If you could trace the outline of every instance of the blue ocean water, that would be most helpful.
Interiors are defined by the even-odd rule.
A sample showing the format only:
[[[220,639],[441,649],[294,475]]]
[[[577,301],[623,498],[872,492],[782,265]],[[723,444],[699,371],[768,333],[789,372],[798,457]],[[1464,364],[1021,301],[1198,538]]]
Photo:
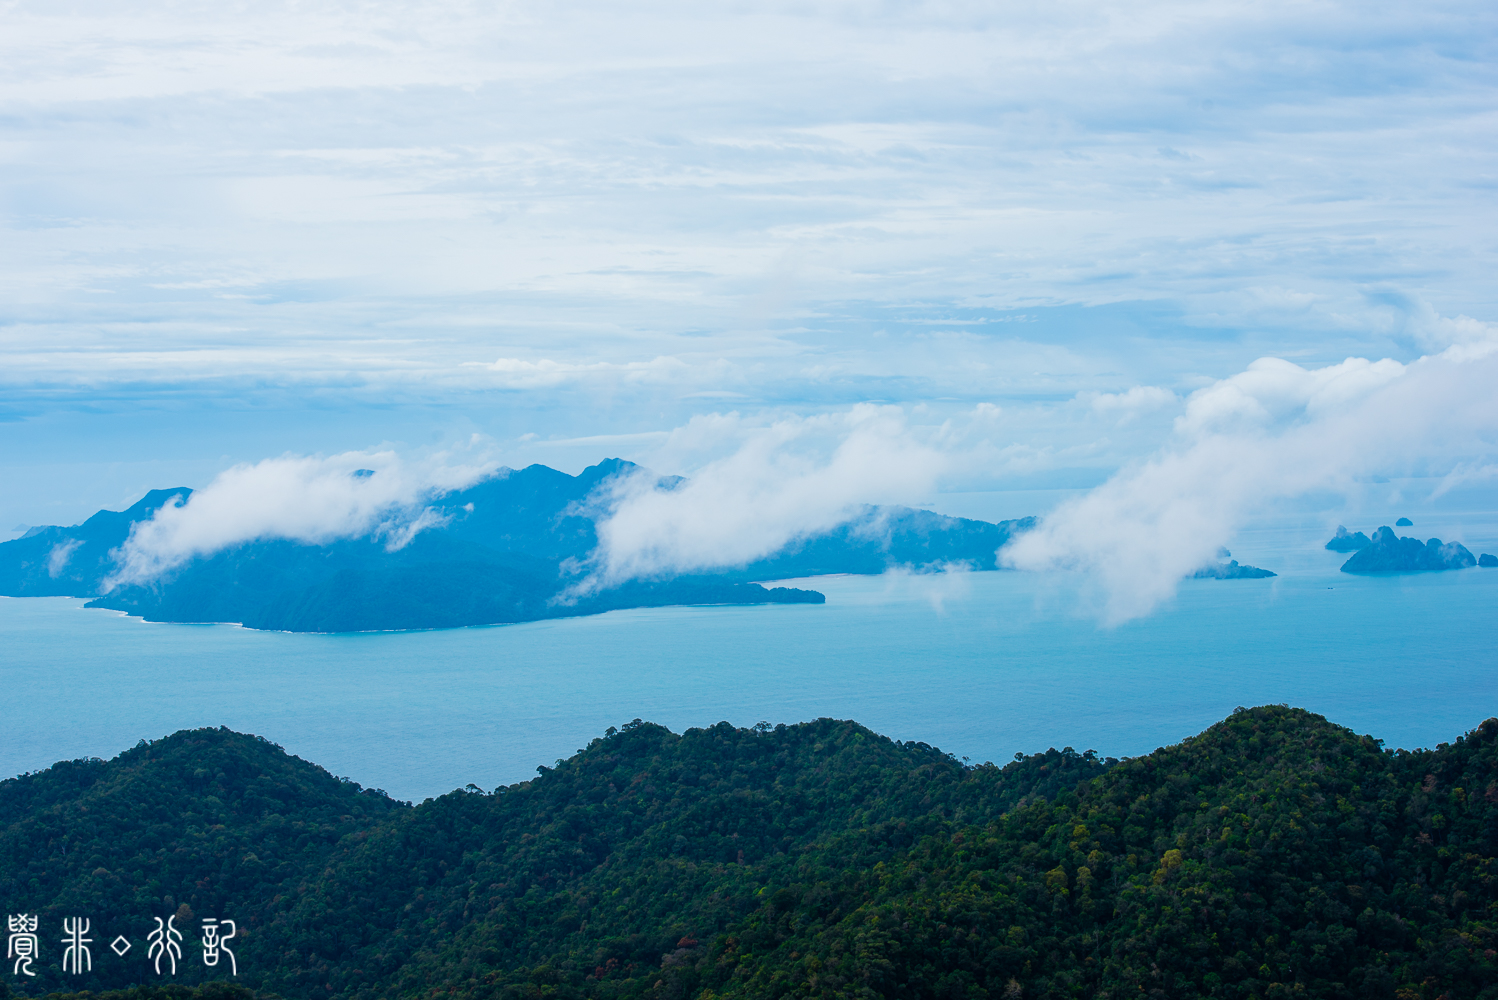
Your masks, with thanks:
[[[185,727],[224,725],[265,736],[297,755],[402,798],[419,799],[473,783],[485,789],[525,778],[613,726],[641,717],[680,730],[715,723],[793,722],[821,716],[852,718],[895,738],[922,740],[975,762],[1065,745],[1116,756],[1140,754],[1198,732],[1238,706],[1287,701],[1406,748],[1448,741],[1498,711],[1498,569],[1364,579],[1337,572],[1342,557],[1321,550],[1327,527],[1322,517],[1284,515],[1243,531],[1234,556],[1282,572],[1267,581],[1186,581],[1175,600],[1149,617],[1106,629],[1086,615],[1086,593],[1069,577],[1014,573],[818,578],[826,605],[652,609],[520,625],[409,633],[306,635],[259,632],[233,627],[146,624],[69,599],[0,599],[0,683],[5,705],[0,775],[39,769],[61,759],[112,754]],[[1463,538],[1475,550],[1498,551],[1498,517],[1468,512],[1425,521],[1414,531]]]

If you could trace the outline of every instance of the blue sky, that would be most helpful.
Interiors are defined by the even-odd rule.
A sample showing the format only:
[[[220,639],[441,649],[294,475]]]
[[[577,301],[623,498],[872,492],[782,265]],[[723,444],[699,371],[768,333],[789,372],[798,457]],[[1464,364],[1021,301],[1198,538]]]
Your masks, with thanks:
[[[73,521],[162,485],[202,486],[233,463],[388,446],[408,455],[460,447],[512,465],[541,461],[570,471],[615,454],[690,474],[743,441],[743,427],[844,412],[866,401],[900,407],[907,427],[963,426],[969,461],[947,463],[922,489],[970,490],[1092,485],[1168,443],[1190,397],[1272,355],[1314,369],[1354,356],[1404,362],[1493,334],[1498,128],[1494,8],[1478,3],[757,4],[41,3],[7,4],[0,68],[0,526]],[[1484,410],[1446,466],[1486,462],[1494,431]]]

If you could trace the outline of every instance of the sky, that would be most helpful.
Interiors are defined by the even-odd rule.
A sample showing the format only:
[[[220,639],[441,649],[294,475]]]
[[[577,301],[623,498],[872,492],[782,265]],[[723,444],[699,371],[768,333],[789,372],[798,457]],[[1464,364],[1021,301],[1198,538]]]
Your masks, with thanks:
[[[1204,526],[1177,561],[1211,549],[1254,504],[1396,474],[1496,482],[1494,393],[1498,11],[1480,2],[942,3],[156,3],[6,0],[0,65],[0,530],[77,521],[162,486],[204,487],[234,467],[283,471],[304,460],[359,464],[369,454],[410,471],[546,464],[572,472],[614,455],[699,481],[701,504],[739,495],[755,536],[774,540],[853,501],[932,502],[968,492],[1104,488],[1074,520],[1157,531],[1186,503]],[[646,564],[671,547],[651,525],[686,515],[655,497],[629,496],[610,566]],[[1076,547],[1053,534],[1027,565],[1073,565]],[[707,523],[685,566],[742,527],[731,519],[716,537]]]

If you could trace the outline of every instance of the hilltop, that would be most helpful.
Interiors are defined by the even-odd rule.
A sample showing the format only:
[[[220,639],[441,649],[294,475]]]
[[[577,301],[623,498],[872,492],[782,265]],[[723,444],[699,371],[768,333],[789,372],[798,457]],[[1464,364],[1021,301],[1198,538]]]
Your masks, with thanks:
[[[972,767],[927,744],[893,741],[847,720],[737,729],[725,723],[680,734],[640,721],[606,733],[529,781],[485,792],[472,787],[411,806],[331,775],[260,740],[223,730],[194,730],[140,745],[111,761],[74,761],[0,784],[0,887],[13,911],[93,914],[102,933],[142,936],[153,914],[212,915],[240,921],[241,983],[288,998],[428,998],[1023,997],[1489,997],[1497,988],[1498,719],[1433,750],[1395,751],[1303,710],[1272,706],[1241,710],[1192,739],[1130,760],[1065,749]],[[151,975],[143,961],[98,961],[92,977],[62,977],[49,943],[49,967],[20,991],[119,988]],[[176,981],[201,982],[203,966],[186,960]]]

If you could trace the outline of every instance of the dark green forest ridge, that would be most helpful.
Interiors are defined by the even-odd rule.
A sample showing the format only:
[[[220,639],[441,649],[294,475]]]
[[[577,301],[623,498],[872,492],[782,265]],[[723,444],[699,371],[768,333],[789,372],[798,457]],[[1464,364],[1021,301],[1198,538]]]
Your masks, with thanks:
[[[0,896],[8,910],[41,913],[43,954],[36,980],[0,977],[16,993],[159,986],[142,952],[151,917],[175,912],[190,929],[204,915],[238,920],[239,984],[289,998],[701,998],[1369,997],[1395,1000],[1498,996],[1498,879],[1498,719],[1434,750],[1396,751],[1300,709],[1246,708],[1184,743],[1120,762],[1068,749],[972,767],[926,744],[894,742],[854,723],[824,719],[794,726],[692,729],[681,735],[636,721],[523,783],[488,792],[462,790],[413,806],[333,776],[263,740],[220,729],[181,732],[106,760],[78,760],[0,783]],[[60,974],[62,917],[91,916],[96,939],[94,975]],[[135,990],[117,1000],[236,1000],[220,984],[192,991]],[[196,987],[203,971],[191,929],[176,983]],[[125,961],[101,946],[122,931],[138,943]]]

